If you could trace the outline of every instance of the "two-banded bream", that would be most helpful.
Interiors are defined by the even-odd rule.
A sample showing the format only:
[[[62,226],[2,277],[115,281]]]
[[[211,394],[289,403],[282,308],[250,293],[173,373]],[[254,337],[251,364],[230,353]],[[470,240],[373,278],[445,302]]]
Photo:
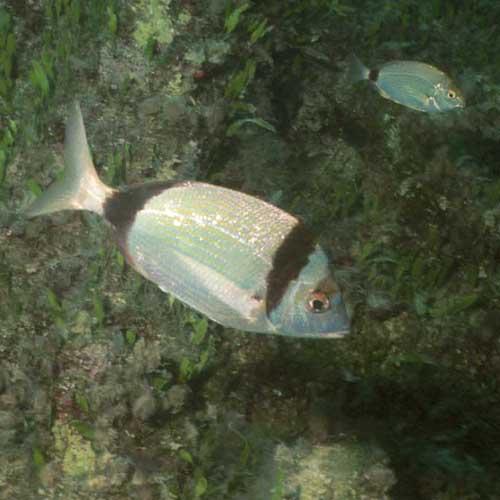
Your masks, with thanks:
[[[368,69],[356,56],[352,55],[349,64],[349,77],[352,82],[367,80],[373,84],[382,97],[416,110],[431,113],[447,111],[465,106],[465,99],[460,91],[453,82],[445,73],[433,66],[425,63],[414,61],[394,61],[388,62],[375,69]]]
[[[119,246],[131,267],[165,291],[222,325],[245,331],[305,337],[339,337],[349,333],[349,321],[339,288],[332,277],[327,256],[301,221],[280,209],[255,197],[227,188],[200,182],[157,182],[134,185],[118,190],[106,186],[98,177],[91,158],[79,104],[72,106],[66,126],[64,155],[65,165],[64,176],[47,189],[26,211],[29,217],[70,209],[92,211],[102,216],[111,226]]]

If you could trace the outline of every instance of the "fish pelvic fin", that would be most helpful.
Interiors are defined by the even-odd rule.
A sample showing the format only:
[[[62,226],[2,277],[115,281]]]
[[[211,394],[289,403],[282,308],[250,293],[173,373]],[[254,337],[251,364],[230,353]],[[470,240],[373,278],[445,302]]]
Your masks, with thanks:
[[[368,80],[370,77],[370,69],[363,64],[354,54],[351,54],[348,59],[348,68],[347,77],[350,82],[353,83],[363,80]]]
[[[79,103],[75,101],[71,106],[65,129],[64,158],[65,167],[62,179],[56,181],[29,206],[25,213],[28,218],[64,210],[88,210],[103,215],[103,208],[106,198],[114,192],[113,188],[108,187],[99,179],[92,160],[88,144],[84,125]]]

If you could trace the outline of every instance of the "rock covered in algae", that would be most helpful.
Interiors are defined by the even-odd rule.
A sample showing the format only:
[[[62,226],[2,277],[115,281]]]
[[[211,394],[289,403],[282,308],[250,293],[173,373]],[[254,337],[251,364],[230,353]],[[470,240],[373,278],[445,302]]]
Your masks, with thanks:
[[[65,475],[70,476],[81,476],[94,473],[96,464],[96,457],[91,445],[90,441],[85,440],[78,432],[66,424],[54,425],[53,432],[55,439],[55,449],[62,455],[62,469]]]
[[[388,458],[383,450],[377,447],[359,442],[353,438],[347,438],[331,444],[314,445],[300,438],[294,445],[279,444],[263,466],[257,480],[246,493],[238,498],[242,500],[248,500],[256,498],[298,498],[306,500],[332,500],[336,499],[349,500],[383,500],[389,498],[388,491],[396,482],[395,475],[388,466]]]

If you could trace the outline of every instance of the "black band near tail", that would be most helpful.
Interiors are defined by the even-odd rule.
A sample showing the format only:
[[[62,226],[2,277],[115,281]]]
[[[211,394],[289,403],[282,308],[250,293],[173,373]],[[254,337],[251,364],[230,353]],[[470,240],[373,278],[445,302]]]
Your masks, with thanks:
[[[379,69],[372,69],[369,71],[368,78],[369,80],[375,82],[378,80],[379,74]]]
[[[170,188],[183,184],[183,182],[175,181],[160,181],[134,185],[128,187],[122,190],[114,192],[104,203],[104,218],[111,223],[115,230],[115,235],[122,250],[125,255],[130,261],[126,244],[128,233],[135,220],[137,213],[142,210],[149,200]]]

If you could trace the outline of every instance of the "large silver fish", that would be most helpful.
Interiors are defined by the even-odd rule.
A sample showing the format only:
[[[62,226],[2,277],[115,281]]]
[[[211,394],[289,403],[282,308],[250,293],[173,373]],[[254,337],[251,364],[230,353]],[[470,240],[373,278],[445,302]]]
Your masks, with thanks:
[[[460,91],[446,74],[433,66],[424,63],[412,61],[394,61],[388,62],[376,69],[370,69],[363,64],[355,55],[351,56],[349,72],[351,81],[370,80],[383,97],[413,109],[429,113],[447,111],[465,106],[465,99]]]
[[[301,222],[287,213],[257,198],[226,188],[198,182],[159,182],[134,185],[121,190],[115,190],[103,184],[98,177],[91,158],[79,104],[74,103],[66,125],[65,148],[65,175],[40,196],[26,211],[30,217],[68,209],[93,211],[100,215],[111,225],[121,250],[132,267],[161,288],[222,325],[246,331],[280,334],[301,337],[339,337],[349,333],[349,321],[339,289],[332,278],[327,257]]]

